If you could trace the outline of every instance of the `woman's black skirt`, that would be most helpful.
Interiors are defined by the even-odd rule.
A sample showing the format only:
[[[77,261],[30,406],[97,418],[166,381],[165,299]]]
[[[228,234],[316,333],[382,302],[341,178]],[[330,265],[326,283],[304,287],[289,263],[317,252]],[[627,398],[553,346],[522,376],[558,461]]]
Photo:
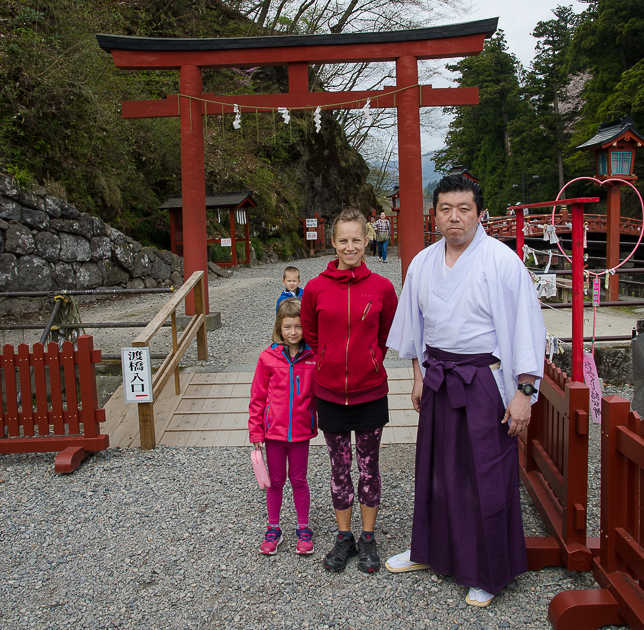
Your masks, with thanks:
[[[389,420],[388,399],[386,395],[379,399],[363,403],[351,405],[345,405],[331,402],[317,397],[318,428],[325,432],[364,431],[373,430],[384,426]]]

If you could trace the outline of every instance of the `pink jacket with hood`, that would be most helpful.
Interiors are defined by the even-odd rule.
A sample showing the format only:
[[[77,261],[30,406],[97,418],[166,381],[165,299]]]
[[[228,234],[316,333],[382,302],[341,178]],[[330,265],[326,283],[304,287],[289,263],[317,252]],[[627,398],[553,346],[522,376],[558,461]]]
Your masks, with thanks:
[[[317,435],[317,416],[314,389],[316,358],[315,354],[308,345],[292,360],[288,348],[280,344],[274,343],[260,355],[251,387],[251,396],[249,408],[249,438],[251,443],[264,442],[265,439],[294,442],[312,439]]]

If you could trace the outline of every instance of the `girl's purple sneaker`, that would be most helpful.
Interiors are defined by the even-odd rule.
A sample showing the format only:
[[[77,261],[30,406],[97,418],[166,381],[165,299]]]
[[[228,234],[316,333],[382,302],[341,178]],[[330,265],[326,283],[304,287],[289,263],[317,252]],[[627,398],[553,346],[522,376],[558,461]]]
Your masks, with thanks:
[[[313,553],[314,549],[313,540],[313,534],[312,530],[308,527],[304,527],[296,529],[296,533],[298,540],[297,544],[296,553],[303,555],[309,555]]]
[[[277,548],[283,540],[281,528],[268,527],[263,541],[260,546],[260,552],[267,555],[275,555],[277,552]]]

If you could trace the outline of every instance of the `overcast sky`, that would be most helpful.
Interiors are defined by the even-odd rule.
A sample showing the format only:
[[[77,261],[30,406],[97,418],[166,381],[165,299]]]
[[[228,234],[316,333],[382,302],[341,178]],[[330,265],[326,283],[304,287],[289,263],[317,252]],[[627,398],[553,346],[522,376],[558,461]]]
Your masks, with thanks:
[[[537,40],[530,35],[538,22],[548,20],[554,17],[551,11],[559,5],[572,6],[575,13],[582,13],[589,5],[573,0],[479,0],[473,3],[473,10],[460,19],[444,20],[444,23],[471,21],[496,17],[499,18],[498,28],[504,30],[510,52],[515,54],[526,68],[530,65],[534,55],[534,47]],[[444,133],[436,133],[433,137],[423,133],[422,148],[424,152],[441,148],[444,143]],[[454,85],[446,80],[437,79],[432,83],[437,87],[446,87]]]

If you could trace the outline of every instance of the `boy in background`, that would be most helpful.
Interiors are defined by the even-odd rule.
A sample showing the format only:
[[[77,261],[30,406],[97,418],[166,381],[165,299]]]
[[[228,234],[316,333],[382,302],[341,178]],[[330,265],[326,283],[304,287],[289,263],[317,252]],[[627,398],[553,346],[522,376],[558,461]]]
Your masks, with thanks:
[[[295,297],[301,300],[304,290],[299,287],[300,283],[300,272],[298,268],[294,266],[289,266],[284,269],[282,283],[285,288],[278,299],[276,306],[276,311],[280,303],[284,300],[291,297]]]

